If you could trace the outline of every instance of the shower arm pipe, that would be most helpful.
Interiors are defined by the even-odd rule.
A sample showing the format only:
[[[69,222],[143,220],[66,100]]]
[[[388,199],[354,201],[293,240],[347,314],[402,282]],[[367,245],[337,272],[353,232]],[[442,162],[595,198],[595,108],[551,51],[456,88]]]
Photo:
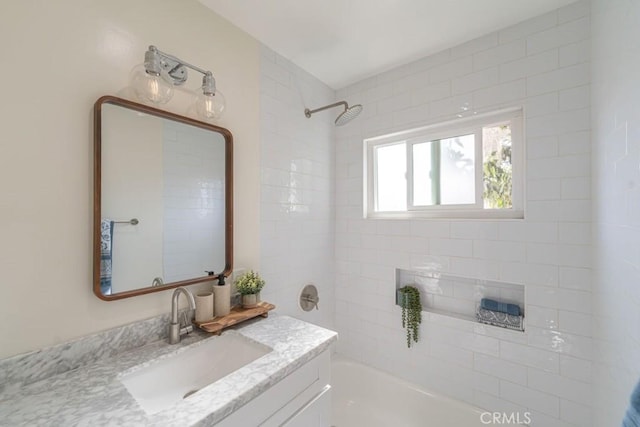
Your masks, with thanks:
[[[341,101],[313,110],[305,109],[305,117],[310,118],[312,114],[316,113],[317,112],[332,108],[340,105],[344,105],[345,109],[348,108],[348,103],[345,101]]]

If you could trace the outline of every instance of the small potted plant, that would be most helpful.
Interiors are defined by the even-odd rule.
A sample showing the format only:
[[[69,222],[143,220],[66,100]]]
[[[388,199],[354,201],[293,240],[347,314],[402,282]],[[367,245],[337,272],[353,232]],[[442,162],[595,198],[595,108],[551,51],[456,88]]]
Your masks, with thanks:
[[[422,318],[421,314],[422,310],[422,307],[420,299],[420,292],[416,287],[407,285],[399,289],[398,288],[399,298],[399,302],[402,309],[402,327],[406,329],[407,346],[410,348],[413,342],[418,343],[418,333]]]
[[[237,292],[241,294],[242,298],[242,304],[243,308],[252,308],[256,307],[259,301],[259,293],[266,283],[258,274],[252,270],[250,270],[239,277],[235,282]]]

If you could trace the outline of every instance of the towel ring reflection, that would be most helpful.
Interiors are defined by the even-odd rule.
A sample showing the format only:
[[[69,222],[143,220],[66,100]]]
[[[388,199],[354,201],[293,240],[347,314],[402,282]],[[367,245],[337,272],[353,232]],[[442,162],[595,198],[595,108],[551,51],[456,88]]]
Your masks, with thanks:
[[[136,218],[132,218],[131,220],[125,221],[114,221],[114,223],[119,224],[127,224],[134,225],[134,226],[139,224],[139,220]]]

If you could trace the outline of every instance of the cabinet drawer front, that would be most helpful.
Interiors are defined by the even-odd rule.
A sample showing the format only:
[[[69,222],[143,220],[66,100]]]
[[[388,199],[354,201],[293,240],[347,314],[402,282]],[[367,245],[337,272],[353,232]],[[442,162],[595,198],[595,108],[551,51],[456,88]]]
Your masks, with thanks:
[[[217,424],[217,426],[224,427],[254,426],[269,427],[280,426],[298,410],[322,391],[324,386],[330,382],[330,357],[329,352],[324,352],[290,374]]]
[[[322,391],[315,396],[301,408],[281,426],[285,427],[326,427],[330,425],[331,411],[331,385],[326,385],[322,390]]]

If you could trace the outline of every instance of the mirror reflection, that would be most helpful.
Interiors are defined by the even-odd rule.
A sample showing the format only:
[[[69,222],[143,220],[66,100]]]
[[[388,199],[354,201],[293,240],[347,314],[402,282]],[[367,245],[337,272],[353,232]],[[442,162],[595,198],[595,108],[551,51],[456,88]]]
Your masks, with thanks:
[[[100,105],[99,154],[100,159],[99,216],[99,269],[99,296],[105,299],[134,295],[181,284],[211,279],[207,272],[219,273],[230,268],[230,250],[227,237],[227,192],[231,185],[227,181],[227,150],[230,146],[230,134],[224,129],[161,112],[163,116],[154,114],[157,110],[122,100],[112,99]]]

